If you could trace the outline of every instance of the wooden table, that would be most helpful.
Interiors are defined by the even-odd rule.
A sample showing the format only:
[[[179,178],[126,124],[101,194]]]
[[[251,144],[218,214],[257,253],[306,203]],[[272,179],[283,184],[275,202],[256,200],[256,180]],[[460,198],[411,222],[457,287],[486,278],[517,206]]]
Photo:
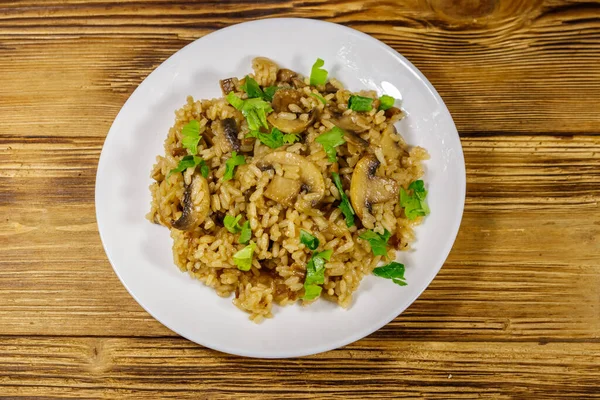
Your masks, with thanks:
[[[192,399],[343,398],[347,399],[386,398],[600,398],[600,6],[600,2],[479,0],[383,1],[247,1],[207,2],[79,0],[4,0],[0,8],[0,398],[44,398],[73,397],[123,399],[154,398]],[[94,211],[95,172],[103,141],[116,114],[137,85],[174,51],[216,29],[252,19],[284,16],[309,17],[341,23],[375,36],[405,55],[430,79],[448,105],[461,136],[467,167],[468,190],[463,223],[452,253],[434,282],[407,311],[376,333],[342,349],[299,359],[264,361],[221,354],[182,339],[149,316],[124,289],[113,272],[100,243]]]

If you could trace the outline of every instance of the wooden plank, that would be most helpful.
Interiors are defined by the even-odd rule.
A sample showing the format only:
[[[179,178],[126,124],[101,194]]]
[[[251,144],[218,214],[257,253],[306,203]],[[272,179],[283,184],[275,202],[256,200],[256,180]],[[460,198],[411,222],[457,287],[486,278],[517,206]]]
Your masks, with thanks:
[[[253,18],[273,16],[301,16],[327,20],[351,26],[381,39],[409,58],[431,80],[447,103],[462,135],[496,132],[559,134],[598,133],[600,118],[600,4],[593,2],[462,2],[460,8],[440,0],[430,2],[408,1],[399,4],[374,1],[347,1],[325,2],[231,2],[211,8],[204,3],[133,1],[123,4],[108,1],[88,2],[6,2],[0,9],[0,69],[3,79],[0,94],[1,131],[20,136],[44,135],[63,136],[93,135],[103,137],[122,104],[143,78],[170,55],[191,41],[216,29]],[[481,4],[475,9],[465,4]]]
[[[434,282],[415,304],[392,323],[372,336],[382,341],[397,337],[440,340],[537,340],[600,339],[600,298],[597,289],[600,285],[600,137],[504,137],[464,139],[463,144],[467,164],[468,190],[466,209],[460,233],[448,261]],[[143,311],[127,293],[111,270],[100,243],[95,222],[93,199],[95,168],[102,141],[93,137],[71,138],[30,138],[2,137],[0,141],[0,180],[4,189],[0,196],[0,331],[6,334],[84,335],[155,336],[174,335]]]
[[[412,341],[401,338],[384,342],[374,339],[366,339],[345,348],[310,357],[286,360],[256,360],[220,354],[179,338],[87,338],[48,337],[44,338],[0,338],[0,366],[3,372],[0,388],[1,396],[42,396],[68,398],[182,398],[240,399],[288,398],[353,399],[409,398],[471,399],[480,397],[500,399],[527,398],[553,398],[559,392],[561,398],[599,398],[600,363],[600,343],[513,343]]]

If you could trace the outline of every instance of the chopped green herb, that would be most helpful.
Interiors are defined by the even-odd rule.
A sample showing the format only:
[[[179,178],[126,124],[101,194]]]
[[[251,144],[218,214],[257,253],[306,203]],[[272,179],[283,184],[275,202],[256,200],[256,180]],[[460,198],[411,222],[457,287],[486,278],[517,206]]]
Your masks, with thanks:
[[[324,67],[324,61],[321,59],[319,57],[313,65],[311,70],[310,81],[310,85],[314,86],[319,85],[323,85],[327,82],[328,72],[324,69],[320,67]]]
[[[201,160],[199,164],[200,166],[200,171],[201,175],[205,178],[208,178],[209,172],[209,168],[207,164],[206,164],[204,160]]]
[[[407,192],[404,188],[400,187],[400,204],[405,210],[405,215],[409,220],[413,220],[420,216],[425,216],[430,214],[430,210],[426,201],[427,191],[424,186],[424,182],[419,180],[412,182],[407,189],[412,190],[412,195]]]
[[[244,100],[240,99],[234,92],[230,92],[226,97],[227,101],[235,108],[241,111],[244,103]]]
[[[347,227],[350,227],[354,225],[354,217],[355,213],[347,196],[342,186],[341,180],[338,173],[332,172],[333,181],[339,192],[341,198],[341,202],[338,206],[344,215],[346,220]]]
[[[380,104],[378,109],[380,110],[384,110],[384,111],[394,106],[395,100],[396,99],[391,96],[387,95],[383,95],[379,98]]]
[[[251,237],[252,232],[249,221],[243,222],[245,223],[241,226],[238,224],[242,216],[241,214],[236,217],[227,214],[224,218],[223,222],[226,229],[230,232],[234,234],[241,232],[238,241],[242,244],[247,244]]]
[[[261,127],[268,128],[268,125],[266,117],[267,114],[273,111],[269,102],[267,102],[260,98],[250,98],[246,100],[240,99],[234,92],[230,92],[226,97],[229,103],[237,109],[240,110],[246,119],[250,130],[254,130],[258,131]]]
[[[252,233],[252,232],[249,221],[245,221],[241,228],[241,232],[238,241],[242,244],[246,244],[251,239]]]
[[[195,167],[200,165],[200,169],[201,175],[205,178],[207,178],[209,173],[209,169],[204,160],[200,156],[195,156],[187,155],[182,158],[179,162],[178,166],[174,169],[168,172],[167,179],[174,173],[178,173],[182,172],[191,167]]]
[[[314,93],[312,93],[309,95],[317,99],[325,105],[327,104],[327,100],[322,96],[318,94]]]
[[[319,245],[319,239],[314,236],[308,232],[302,229],[300,231],[300,242],[306,246],[308,248],[313,251],[317,249]]]
[[[255,137],[262,143],[273,149],[283,146],[286,143],[290,143],[290,144],[299,139],[297,135],[293,134],[284,134],[277,128],[273,127],[271,133],[263,133],[259,131],[250,131],[246,137]]]
[[[241,214],[240,214],[235,217],[231,216],[232,215],[226,214],[223,221],[225,227],[229,232],[234,234],[239,232],[241,229],[240,225],[239,227],[239,222],[242,216]]]
[[[291,144],[299,140],[300,139],[298,135],[290,133],[289,134],[285,134],[283,137],[283,141],[286,143]]]
[[[383,235],[377,233],[371,230],[369,230],[359,235],[359,238],[363,239],[369,242],[371,246],[372,251],[374,255],[379,256],[387,256],[387,243],[392,234],[389,231],[385,230]]]
[[[191,155],[196,155],[198,152],[198,148],[197,148],[200,137],[200,126],[198,120],[192,120],[182,128],[182,144],[184,148],[188,149]]]
[[[256,244],[251,241],[249,245],[240,250],[233,255],[233,261],[240,271],[250,271],[252,264],[252,259],[254,251],[256,248]]]
[[[329,261],[333,251],[331,250],[326,250],[321,252],[314,252],[306,267],[306,276],[304,285],[305,291],[304,300],[312,300],[320,295],[322,288],[317,285],[322,285],[324,282],[325,261]]]
[[[267,114],[273,111],[269,103],[259,98],[253,98],[245,100],[241,110],[243,115],[245,116],[249,126],[250,130],[259,130],[261,127],[268,128],[268,125],[266,117]]]
[[[392,281],[400,286],[406,286],[407,284],[404,276],[405,270],[405,266],[397,262],[391,262],[391,263],[374,269],[373,274],[380,277],[393,280]]]
[[[322,145],[327,155],[330,162],[335,162],[337,159],[337,153],[335,147],[336,147],[345,143],[343,130],[338,127],[331,128],[332,129],[316,138],[315,141]]]
[[[226,162],[226,170],[223,179],[225,181],[233,179],[235,170],[237,166],[246,164],[245,159],[243,155],[237,155],[237,151],[233,151],[230,158]]]
[[[274,95],[277,90],[281,89],[280,87],[276,86],[270,86],[263,89],[263,98],[268,101],[272,101]]]
[[[263,98],[264,93],[263,92],[257,82],[253,78],[248,75],[245,78],[245,82],[241,87],[247,94],[249,99],[250,98]]]
[[[350,97],[348,104],[348,107],[352,110],[360,112],[370,111],[372,109],[372,105],[373,99],[371,98],[355,95]]]
[[[320,296],[320,295],[322,291],[322,287],[314,284],[308,285],[304,284],[305,293],[303,297],[304,300],[312,300]]]

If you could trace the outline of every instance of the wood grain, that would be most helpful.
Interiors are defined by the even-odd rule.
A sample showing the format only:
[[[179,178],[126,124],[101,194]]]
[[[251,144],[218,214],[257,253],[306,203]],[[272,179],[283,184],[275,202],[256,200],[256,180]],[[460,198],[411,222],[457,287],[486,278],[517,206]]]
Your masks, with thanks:
[[[212,2],[174,1],[40,0],[0,1],[0,388],[0,398],[366,398],[600,398],[600,43],[600,1],[435,0],[423,1],[241,1]],[[99,240],[94,211],[94,187],[97,162],[109,126],[131,92],[162,61],[193,40],[222,27],[256,18],[288,16],[308,17],[342,23],[379,38],[409,58],[430,79],[445,100],[461,135],[467,169],[467,198],[462,228],[449,258],[434,282],[406,312],[371,336],[342,349],[303,359],[270,361],[246,359],[224,355],[186,341],[156,322],[131,298],[112,271]]]
[[[444,399],[465,398],[552,398],[559,390],[562,399],[600,398],[596,383],[600,376],[596,363],[600,355],[600,343],[562,343],[558,344],[465,342],[394,342],[395,346],[368,339],[342,349],[296,360],[255,360],[223,355],[178,338],[131,339],[109,338],[46,338],[11,338],[0,341],[0,366],[9,378],[3,380],[3,396],[18,396],[23,394],[48,396],[123,399],[156,398],[191,398],[232,399],[243,393],[244,399],[286,398],[301,399],[311,397],[322,399],[347,398],[351,399],[416,398],[422,397]],[[35,375],[29,365],[36,365]]]

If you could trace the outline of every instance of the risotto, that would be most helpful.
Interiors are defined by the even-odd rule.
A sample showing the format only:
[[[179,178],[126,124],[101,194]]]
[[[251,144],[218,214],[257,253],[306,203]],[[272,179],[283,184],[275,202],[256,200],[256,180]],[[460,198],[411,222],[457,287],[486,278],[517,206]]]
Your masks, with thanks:
[[[371,91],[351,92],[327,74],[323,60],[317,59],[308,77],[281,67],[267,58],[255,58],[252,63],[253,73],[241,78],[230,78],[219,81],[224,97],[202,100],[188,97],[185,105],[175,112],[175,121],[164,143],[165,154],[158,156],[152,172],[150,221],[169,227],[173,241],[173,257],[178,267],[225,297],[233,295],[233,303],[257,322],[272,316],[272,304],[287,305],[300,301],[308,305],[320,297],[347,308],[364,275],[372,273],[402,286],[406,284],[403,265],[395,262],[396,250],[406,250],[413,239],[413,229],[429,212],[423,180],[423,161],[429,157],[424,148],[407,146],[393,124],[405,116],[394,98]]]

